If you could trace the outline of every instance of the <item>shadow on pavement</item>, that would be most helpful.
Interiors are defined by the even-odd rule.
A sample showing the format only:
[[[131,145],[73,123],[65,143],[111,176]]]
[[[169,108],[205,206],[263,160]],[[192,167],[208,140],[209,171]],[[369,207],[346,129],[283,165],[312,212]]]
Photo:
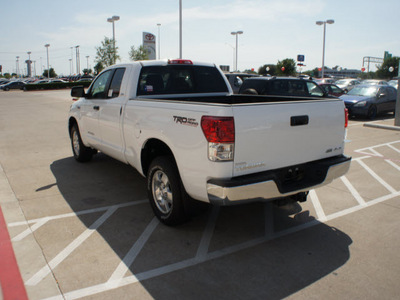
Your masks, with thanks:
[[[347,262],[350,256],[349,247],[352,242],[349,236],[337,229],[318,222],[311,216],[309,211],[301,211],[301,206],[277,208],[263,203],[252,204],[221,208],[210,231],[209,220],[215,212],[214,208],[179,227],[167,227],[159,223],[140,250],[125,276],[141,274],[193,259],[199,252],[199,247],[208,231],[211,234],[204,260],[164,274],[157,274],[139,282],[154,299],[217,299],[281,299],[298,291],[328,275],[335,276],[335,271]],[[99,153],[90,163],[78,163],[71,157],[55,161],[50,165],[61,194],[74,212],[120,204],[140,203],[119,208],[97,230],[103,239],[122,260],[143,233],[154,217],[149,204],[140,202],[147,199],[145,179],[132,168]],[[90,262],[94,260],[103,260],[103,257],[91,258],[102,254],[85,253],[87,263],[83,266],[72,266],[78,268],[86,268],[85,272],[99,273],[98,265]],[[307,229],[269,239],[264,239],[267,232],[273,228],[270,236],[309,222],[317,223]],[[77,215],[88,229],[105,211],[90,215]],[[138,285],[132,284],[120,288],[126,297]],[[64,293],[70,292],[69,288],[63,284],[62,275],[55,273],[59,280],[60,287]],[[119,291],[114,290],[105,292],[111,297]],[[108,276],[118,267],[110,267],[111,272]],[[82,280],[78,274],[76,280]],[[42,187],[37,190],[49,188]]]

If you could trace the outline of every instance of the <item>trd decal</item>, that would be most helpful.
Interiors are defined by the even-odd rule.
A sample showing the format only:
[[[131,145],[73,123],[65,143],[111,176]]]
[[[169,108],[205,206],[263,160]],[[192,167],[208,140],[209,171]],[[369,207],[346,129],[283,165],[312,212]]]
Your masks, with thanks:
[[[200,124],[196,121],[196,119],[184,117],[177,116],[173,116],[174,122],[178,124],[186,125],[194,127],[196,127]]]

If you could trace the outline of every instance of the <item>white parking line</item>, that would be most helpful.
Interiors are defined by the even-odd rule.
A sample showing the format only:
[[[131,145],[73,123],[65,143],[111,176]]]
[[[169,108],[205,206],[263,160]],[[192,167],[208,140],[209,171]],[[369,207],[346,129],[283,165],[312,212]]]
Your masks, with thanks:
[[[399,166],[395,163],[392,161],[388,159],[384,160],[395,168],[400,171],[400,166]]]
[[[388,148],[389,147],[395,151],[400,153],[400,150],[396,148],[393,146],[391,145],[393,144],[388,144]]]
[[[388,190],[392,193],[392,194],[397,192],[396,190],[387,183],[371,169],[361,160],[356,161],[372,176]]]
[[[326,216],[321,205],[318,197],[315,191],[316,190],[310,190],[309,194],[313,204],[316,211],[317,216],[318,220],[322,222],[326,221]]]
[[[52,271],[50,270],[55,268],[77,248],[99,228],[118,208],[115,207],[108,210],[77,238],[72,242],[54,258],[45,266],[35,274],[31,278],[25,282],[26,285],[33,286],[37,285],[43,279]]]
[[[158,221],[153,219],[139,238],[118,266],[107,282],[81,289],[72,291],[59,296],[47,298],[47,300],[64,299],[76,299],[97,294],[134,283],[167,274],[171,272],[184,269],[201,263],[256,246],[272,239],[285,236],[292,233],[320,224],[325,221],[330,221],[349,214],[393,198],[400,196],[400,191],[397,191],[387,183],[362,161],[372,156],[382,156],[375,148],[386,146],[396,149],[392,145],[400,142],[399,141],[378,145],[357,150],[355,152],[369,155],[352,160],[357,161],[367,172],[387,189],[392,193],[370,201],[365,202],[359,193],[344,175],[341,179],[354,198],[356,199],[359,205],[328,215],[325,214],[315,190],[310,190],[310,197],[316,211],[318,220],[314,220],[276,233],[273,232],[273,219],[269,218],[272,211],[267,204],[264,208],[265,222],[265,236],[258,238],[212,252],[208,252],[211,241],[219,213],[219,207],[214,207],[210,214],[195,256],[196,257],[136,274],[124,277],[129,268],[158,225]],[[50,220],[68,216],[74,216],[85,213],[102,211],[106,210],[108,211],[80,236],[84,236],[86,231],[94,230],[100,226],[113,212],[121,206],[116,205],[109,207],[50,217],[27,221],[31,224],[35,223],[30,229],[35,230]],[[72,252],[77,247],[87,239],[82,237],[82,241],[77,241],[80,237],[74,241],[45,267],[30,279],[34,282],[38,282],[51,272],[51,270],[58,265],[56,258],[60,255],[60,262]],[[385,159],[385,161],[400,171],[400,167],[390,160]],[[26,225],[27,222],[11,223],[10,226]],[[24,232],[18,236],[26,235],[29,234]],[[76,243],[75,248],[70,245]],[[97,224],[103,218],[101,224]],[[127,206],[132,204],[122,204]],[[108,212],[109,216],[105,217]],[[367,153],[362,151],[370,151]]]
[[[118,285],[119,282],[124,276],[140,252],[160,222],[155,216],[150,223],[132,247],[125,256],[107,282],[108,286],[111,287],[114,285]]]
[[[219,210],[220,210],[219,206],[214,206],[211,212],[205,229],[197,251],[196,256],[195,258],[200,261],[201,261],[205,260],[207,255],[212,236],[213,236],[215,225],[219,214]]]
[[[353,196],[361,206],[366,206],[366,202],[364,200],[358,192],[350,182],[347,178],[348,177],[342,176],[341,179],[342,181],[346,186]]]

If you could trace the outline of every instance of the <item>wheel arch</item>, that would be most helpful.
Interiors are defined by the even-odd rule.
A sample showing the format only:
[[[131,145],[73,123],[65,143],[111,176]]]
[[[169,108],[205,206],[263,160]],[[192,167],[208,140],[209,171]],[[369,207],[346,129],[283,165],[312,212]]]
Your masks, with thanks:
[[[176,165],[176,161],[172,151],[170,147],[164,142],[158,139],[154,138],[147,140],[143,147],[142,146],[141,155],[141,165],[143,174],[146,176],[150,165],[151,163],[156,157],[161,156],[171,156],[173,159],[173,161]]]
[[[78,127],[79,128],[78,122],[77,121],[74,117],[70,117],[68,123],[68,130],[70,138],[71,136],[71,131],[72,127],[76,124]]]

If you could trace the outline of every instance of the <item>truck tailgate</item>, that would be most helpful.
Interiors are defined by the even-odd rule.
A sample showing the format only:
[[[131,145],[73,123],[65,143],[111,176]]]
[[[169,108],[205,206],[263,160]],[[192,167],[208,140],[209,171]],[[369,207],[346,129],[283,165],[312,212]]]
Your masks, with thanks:
[[[344,105],[342,100],[337,99],[263,103],[234,105],[233,110],[235,125],[235,147],[233,176],[237,176],[260,172],[294,165],[343,154],[345,130],[344,125]]]

